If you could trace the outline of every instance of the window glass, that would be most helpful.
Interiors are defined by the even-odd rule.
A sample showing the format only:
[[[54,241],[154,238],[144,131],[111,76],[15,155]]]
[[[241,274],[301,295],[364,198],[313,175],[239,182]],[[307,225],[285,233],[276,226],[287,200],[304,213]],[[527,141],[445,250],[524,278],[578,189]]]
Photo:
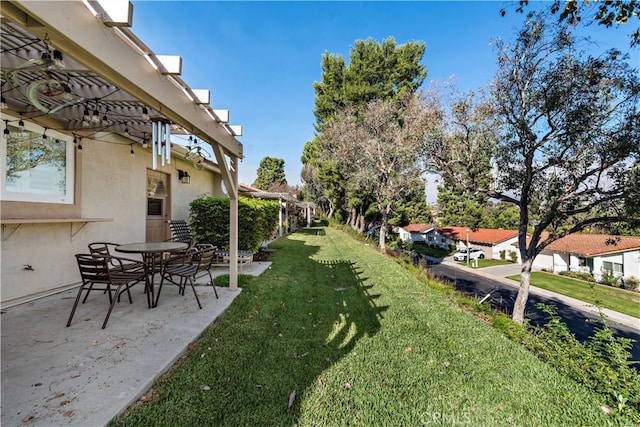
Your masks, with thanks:
[[[46,131],[34,124],[26,122],[24,128],[17,127],[9,123],[4,125],[9,131],[9,135],[3,134],[2,145],[2,200],[13,201],[74,204],[74,164],[73,160],[74,150],[73,144],[69,137],[54,131]]]
[[[613,273],[616,275],[622,275],[623,273],[623,264],[616,263],[605,261],[603,263],[603,270],[606,271]]]
[[[149,198],[147,199],[148,203],[148,208],[147,215],[150,216],[162,216],[163,214],[163,205],[164,199],[153,198]]]

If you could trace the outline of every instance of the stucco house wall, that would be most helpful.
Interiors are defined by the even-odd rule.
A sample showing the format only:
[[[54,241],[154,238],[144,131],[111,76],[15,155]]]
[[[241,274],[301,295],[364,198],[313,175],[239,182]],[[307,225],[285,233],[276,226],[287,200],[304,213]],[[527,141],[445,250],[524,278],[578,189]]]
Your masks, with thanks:
[[[2,248],[0,260],[2,288],[0,299],[2,306],[8,306],[70,287],[80,282],[74,254],[87,252],[88,242],[103,241],[126,243],[146,241],[146,175],[151,166],[151,153],[140,146],[135,146],[135,157],[130,157],[130,144],[107,143],[83,139],[83,150],[76,150],[76,181],[75,202],[73,206],[63,206],[47,203],[29,203],[2,201],[0,207],[3,219],[48,218],[104,218],[104,222],[72,223],[68,222],[7,224],[2,225]],[[170,176],[171,218],[188,219],[190,201],[201,195],[222,195],[220,176],[210,169],[196,170],[188,163],[175,156],[171,163],[157,169]],[[179,183],[177,172],[179,168],[188,171],[191,176],[191,184]]]
[[[400,227],[398,229],[398,234],[400,239],[405,242],[412,243],[412,237],[411,233],[405,230],[404,228]]]
[[[623,253],[623,262],[625,267],[624,278],[634,277],[640,279],[640,250],[635,250]]]
[[[533,264],[533,269],[544,269],[555,272],[568,271],[586,272],[592,274],[597,281],[602,280],[605,269],[605,262],[610,263],[617,264],[622,266],[622,273],[614,273],[614,276],[628,278],[633,277],[640,278],[640,249],[629,250],[588,256],[573,253],[561,252],[557,252],[546,250],[537,256]]]
[[[511,260],[510,253],[513,252],[518,252],[514,245],[519,238],[515,237],[499,243],[492,246],[491,251],[491,255],[490,259],[501,259],[500,254],[501,251],[505,251],[505,260]],[[517,259],[519,259],[519,254],[517,254]]]
[[[546,252],[544,251],[535,258],[532,268],[541,270],[543,269],[549,271],[553,271],[554,265],[554,257],[552,253]],[[520,263],[520,255],[518,250],[518,258]]]
[[[442,235],[435,230],[427,234],[427,243],[438,247],[444,249],[449,249],[450,245],[452,244],[452,240],[446,236]]]

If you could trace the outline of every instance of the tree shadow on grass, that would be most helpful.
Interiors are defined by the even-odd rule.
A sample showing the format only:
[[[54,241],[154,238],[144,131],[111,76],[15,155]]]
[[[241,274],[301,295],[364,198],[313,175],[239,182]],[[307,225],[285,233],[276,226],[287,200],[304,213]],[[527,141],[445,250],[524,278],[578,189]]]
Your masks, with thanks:
[[[258,278],[241,277],[243,290],[220,320],[213,324],[193,346],[183,362],[158,382],[148,403],[133,409],[127,417],[118,421],[117,425],[295,425],[300,415],[300,402],[304,397],[305,390],[321,382],[322,373],[350,353],[360,340],[375,335],[380,328],[380,319],[387,307],[376,306],[376,298],[354,263],[341,259],[317,259],[319,247],[312,244],[314,238],[294,238],[279,239],[272,260],[272,268]]]
[[[304,228],[296,230],[296,234],[297,233],[309,235],[323,236],[326,235],[325,229],[322,227],[311,227],[307,228]]]

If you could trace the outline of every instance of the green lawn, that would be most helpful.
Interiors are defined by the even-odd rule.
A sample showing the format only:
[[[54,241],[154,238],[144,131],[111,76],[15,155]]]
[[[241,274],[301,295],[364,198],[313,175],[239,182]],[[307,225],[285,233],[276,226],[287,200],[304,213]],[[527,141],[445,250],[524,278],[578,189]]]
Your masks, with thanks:
[[[240,277],[243,290],[223,316],[210,327],[192,347],[185,359],[154,385],[152,394],[112,425],[133,426],[381,426],[461,425],[478,426],[575,426],[634,425],[620,415],[602,413],[603,398],[563,376],[523,348],[420,281],[415,274],[366,245],[331,227],[320,233],[295,233],[273,243],[272,267],[258,278]]]
[[[503,260],[489,259],[477,259],[478,263],[477,268],[489,267],[492,266],[501,265],[514,264],[510,261]],[[466,267],[466,261],[465,261],[457,263],[460,265],[465,265]],[[471,260],[469,266],[473,268],[473,260]]]
[[[417,252],[431,256],[437,258],[443,258],[449,255],[451,252],[444,249],[437,248],[433,248],[422,245],[414,245],[413,250]]]
[[[640,294],[607,286],[574,279],[544,272],[532,272],[530,284],[533,286],[559,293],[568,296],[593,304],[622,313],[637,317],[640,317]],[[521,276],[515,275],[507,278],[519,281]]]

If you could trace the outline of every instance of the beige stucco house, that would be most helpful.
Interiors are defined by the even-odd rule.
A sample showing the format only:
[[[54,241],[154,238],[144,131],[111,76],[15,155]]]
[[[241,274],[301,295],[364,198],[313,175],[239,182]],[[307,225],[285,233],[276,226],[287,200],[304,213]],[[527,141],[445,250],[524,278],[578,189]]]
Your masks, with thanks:
[[[241,134],[240,128],[228,124],[228,110],[213,110],[209,103],[209,91],[190,88],[180,77],[182,62],[179,57],[156,55],[130,31],[133,14],[132,5],[125,2],[1,1],[2,18],[2,109],[0,113],[3,135],[0,153],[0,208],[2,232],[0,300],[3,308],[75,286],[80,280],[73,254],[86,252],[88,243],[98,241],[126,243],[165,240],[168,236],[167,219],[188,219],[190,201],[201,195],[228,195],[231,200],[231,259],[237,259],[237,191],[238,162],[243,156],[243,145],[235,138]],[[231,289],[237,286],[237,263],[231,262]]]

